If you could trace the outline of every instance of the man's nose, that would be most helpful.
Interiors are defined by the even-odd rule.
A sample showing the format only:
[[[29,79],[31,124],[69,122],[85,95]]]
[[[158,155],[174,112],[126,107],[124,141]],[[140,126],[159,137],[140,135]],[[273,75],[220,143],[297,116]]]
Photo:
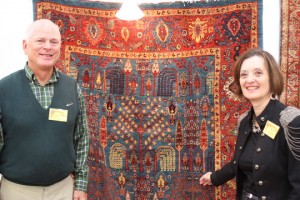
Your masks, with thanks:
[[[53,47],[52,43],[49,41],[45,41],[44,46],[44,48],[48,49],[52,49]]]

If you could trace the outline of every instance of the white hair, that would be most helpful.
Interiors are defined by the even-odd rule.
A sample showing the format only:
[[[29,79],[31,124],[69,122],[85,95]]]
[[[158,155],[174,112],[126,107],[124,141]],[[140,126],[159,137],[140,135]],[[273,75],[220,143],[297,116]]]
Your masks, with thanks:
[[[46,26],[52,26],[57,28],[58,32],[60,32],[59,30],[59,26],[50,20],[48,19],[39,19],[33,22],[29,25],[25,34],[25,38],[24,39],[28,42],[30,38],[34,32],[37,26],[45,25]]]

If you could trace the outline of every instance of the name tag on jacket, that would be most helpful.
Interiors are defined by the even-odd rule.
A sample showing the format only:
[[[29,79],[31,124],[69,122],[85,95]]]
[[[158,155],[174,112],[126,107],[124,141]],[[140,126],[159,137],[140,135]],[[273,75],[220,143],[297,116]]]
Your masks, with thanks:
[[[269,121],[267,121],[267,122],[263,131],[263,132],[271,138],[274,139],[278,132],[280,127],[277,125]]]

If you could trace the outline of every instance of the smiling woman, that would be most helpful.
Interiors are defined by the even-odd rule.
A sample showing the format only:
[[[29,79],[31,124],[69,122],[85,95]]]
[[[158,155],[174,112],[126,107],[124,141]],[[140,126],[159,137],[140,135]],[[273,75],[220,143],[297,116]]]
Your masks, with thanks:
[[[245,97],[253,102],[259,99],[260,100],[265,98],[268,99],[270,98],[270,94],[269,79],[267,68],[265,66],[263,58],[258,56],[254,56],[254,57],[248,59],[244,61],[241,67],[240,78],[240,82],[241,88]]]
[[[250,49],[240,55],[234,65],[234,81],[237,87],[236,94],[249,100],[251,104],[251,108],[239,117],[237,126],[238,134],[235,149],[232,160],[221,168],[215,171],[206,173],[200,178],[200,182],[203,186],[210,185],[219,186],[236,177],[236,199],[272,199],[276,200],[287,199],[300,199],[299,187],[290,180],[299,180],[300,159],[299,142],[299,128],[300,110],[294,107],[287,106],[281,103],[278,99],[282,94],[284,87],[284,83],[280,68],[271,54],[261,49]]]
[[[22,49],[22,42],[25,33],[20,32],[20,30],[26,30],[27,25],[32,22],[33,18],[32,0],[22,0],[17,3],[13,1],[1,0],[0,3],[0,24],[1,28],[0,47],[1,62],[0,71],[0,78],[4,77],[12,72],[24,67],[24,62],[26,61],[26,57]],[[268,51],[273,55],[277,61],[279,60],[280,28],[280,0],[264,0],[263,13],[263,21],[264,25],[263,32],[263,43],[264,49]],[[138,3],[148,3],[171,2],[175,2],[172,0],[139,0]],[[123,0],[100,0],[105,2],[120,2]],[[91,1],[100,1],[98,0],[88,0]]]

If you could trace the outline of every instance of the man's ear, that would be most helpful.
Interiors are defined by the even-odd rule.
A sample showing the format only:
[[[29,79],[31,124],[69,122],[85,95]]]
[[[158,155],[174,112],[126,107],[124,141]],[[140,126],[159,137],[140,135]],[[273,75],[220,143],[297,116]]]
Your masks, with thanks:
[[[24,50],[25,55],[27,55],[27,41],[24,39],[22,42],[23,52]]]

